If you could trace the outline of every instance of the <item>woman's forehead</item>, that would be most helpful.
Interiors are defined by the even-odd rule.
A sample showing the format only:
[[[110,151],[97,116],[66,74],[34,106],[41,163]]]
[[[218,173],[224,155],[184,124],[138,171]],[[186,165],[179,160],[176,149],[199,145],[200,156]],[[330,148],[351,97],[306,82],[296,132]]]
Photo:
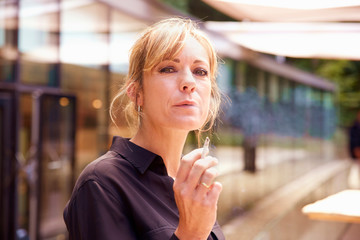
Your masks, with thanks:
[[[206,48],[197,40],[191,37],[185,40],[184,40],[183,44],[180,49],[169,49],[168,53],[173,53],[163,57],[159,62],[166,61],[172,61],[178,63],[180,63],[184,58],[190,60],[194,63],[204,63],[209,64],[209,61],[210,55]]]

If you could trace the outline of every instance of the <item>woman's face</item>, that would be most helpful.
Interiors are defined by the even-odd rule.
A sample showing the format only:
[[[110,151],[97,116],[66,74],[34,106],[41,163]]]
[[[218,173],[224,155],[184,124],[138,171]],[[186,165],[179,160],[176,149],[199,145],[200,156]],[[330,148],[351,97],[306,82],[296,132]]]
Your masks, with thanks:
[[[155,127],[173,128],[190,131],[200,128],[204,123],[207,117],[210,103],[211,87],[209,63],[209,57],[205,49],[198,41],[193,38],[188,38],[183,49],[178,56],[161,62],[152,70],[144,73],[143,84],[142,101],[141,105],[143,113],[143,124],[148,123]]]

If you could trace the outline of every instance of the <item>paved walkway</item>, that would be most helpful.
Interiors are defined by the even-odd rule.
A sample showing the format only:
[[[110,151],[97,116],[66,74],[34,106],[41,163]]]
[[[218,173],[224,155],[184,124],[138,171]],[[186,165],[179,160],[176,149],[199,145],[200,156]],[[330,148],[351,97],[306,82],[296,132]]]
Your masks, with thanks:
[[[307,173],[270,193],[255,202],[252,207],[248,209],[241,215],[224,224],[223,229],[228,240],[251,239],[282,239],[286,240],[295,239],[307,239],[304,235],[318,234],[319,229],[309,230],[308,227],[301,227],[306,225],[311,226],[312,222],[315,226],[316,222],[310,221],[301,212],[301,207],[315,200],[318,196],[311,196],[316,191],[322,188],[328,188],[323,193],[324,195],[333,193],[338,191],[341,186],[337,184],[333,185],[332,181],[326,183],[340,173],[344,173],[348,171],[349,165],[349,161],[331,161],[315,168]],[[339,235],[344,224],[338,226]],[[331,239],[329,238],[315,238],[318,239]],[[285,222],[281,223],[284,219],[288,219]],[[290,219],[288,215],[292,215]],[[293,231],[297,231],[296,235]],[[324,183],[326,187],[322,186]]]
[[[272,147],[259,147],[257,150],[257,157],[256,164],[257,170],[262,170],[269,166],[276,165],[288,161],[294,161],[307,158],[307,154],[306,150],[302,149],[288,149]],[[213,150],[213,154],[219,159],[219,169],[220,175],[224,175],[232,172],[242,170],[244,167],[243,154],[243,148],[239,147],[218,147]]]
[[[349,160],[334,160],[333,147],[325,143],[320,151],[323,157],[319,158],[318,154],[311,154],[304,149],[289,149],[270,147],[257,149],[257,171],[254,175],[243,171],[242,148],[235,148],[219,147],[212,150],[212,154],[219,159],[219,165],[220,175],[218,179],[223,185],[223,191],[220,198],[218,219],[223,228],[228,240],[234,239],[239,240],[268,240],[272,239],[279,240],[310,240],[314,239],[339,240],[355,240],[350,237],[357,233],[358,228],[349,224],[322,222],[310,220],[300,212],[304,205],[346,188]]]

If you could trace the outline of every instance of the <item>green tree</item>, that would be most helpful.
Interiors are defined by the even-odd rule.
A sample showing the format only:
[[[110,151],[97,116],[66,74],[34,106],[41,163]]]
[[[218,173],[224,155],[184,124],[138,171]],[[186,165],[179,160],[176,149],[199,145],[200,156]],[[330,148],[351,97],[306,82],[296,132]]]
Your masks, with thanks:
[[[349,126],[355,118],[356,111],[360,110],[360,62],[357,61],[341,60],[336,61],[332,60],[333,61],[322,61],[320,66],[317,68],[315,73],[331,80],[337,85],[336,98],[339,110],[339,114],[338,117],[340,126]]]
[[[335,99],[338,109],[338,124],[343,127],[348,127],[353,121],[358,110],[360,110],[360,61],[340,60],[310,59],[288,59],[288,62],[297,67],[325,78],[335,83],[337,87],[335,94]]]
[[[198,18],[205,21],[233,21],[235,20],[222,13],[216,10],[200,0],[160,0],[160,1],[173,7],[181,11],[182,12],[189,14]]]
[[[159,1],[171,6],[184,13],[188,13],[188,0],[159,0]]]

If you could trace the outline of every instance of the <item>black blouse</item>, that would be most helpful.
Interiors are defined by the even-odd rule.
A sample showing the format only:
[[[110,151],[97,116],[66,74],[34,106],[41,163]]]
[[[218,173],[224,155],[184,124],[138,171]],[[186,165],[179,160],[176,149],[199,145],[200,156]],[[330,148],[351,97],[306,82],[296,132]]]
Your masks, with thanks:
[[[179,215],[174,197],[173,186],[174,180],[168,176],[164,163],[161,157],[149,151],[138,146],[126,139],[118,137],[114,137],[112,145],[109,151],[98,159],[88,165],[81,174],[74,188],[71,198],[64,211],[64,218],[71,240],[92,239],[106,240],[117,239],[125,240],[144,239],[168,240],[177,238],[174,233],[178,225]],[[225,238],[217,222],[207,240],[221,240]]]

